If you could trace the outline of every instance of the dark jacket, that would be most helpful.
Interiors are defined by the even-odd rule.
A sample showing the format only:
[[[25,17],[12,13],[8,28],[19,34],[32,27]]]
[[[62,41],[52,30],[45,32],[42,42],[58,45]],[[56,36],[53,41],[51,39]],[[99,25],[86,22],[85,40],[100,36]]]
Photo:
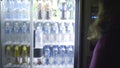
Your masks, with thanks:
[[[93,54],[89,68],[120,68],[120,25],[118,26],[117,24],[116,26],[111,28],[103,34],[99,40],[98,41],[94,49]]]

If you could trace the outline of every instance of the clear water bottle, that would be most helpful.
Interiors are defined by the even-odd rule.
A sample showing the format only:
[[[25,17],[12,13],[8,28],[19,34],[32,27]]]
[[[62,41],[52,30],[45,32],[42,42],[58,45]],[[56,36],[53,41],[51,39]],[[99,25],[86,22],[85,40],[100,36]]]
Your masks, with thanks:
[[[66,46],[64,45],[60,45],[59,48],[59,59],[58,60],[60,65],[64,65],[65,64],[65,60],[66,50]]]
[[[12,26],[14,26],[10,23],[12,22],[5,22],[5,32],[6,34],[10,34],[12,31]]]
[[[65,23],[66,31],[68,33],[73,33],[73,26],[71,22],[67,23]]]
[[[43,34],[44,34],[43,37],[44,38],[43,41],[44,43],[48,42],[46,43],[50,42],[51,38],[50,40],[50,36],[51,26],[49,22],[45,22],[44,24],[43,22],[43,28],[42,26]]]
[[[27,10],[28,12],[27,8],[29,7],[29,5],[27,6],[27,2],[25,0],[21,0],[21,6],[20,4],[21,8],[20,10],[21,18],[22,19],[27,19],[27,15],[28,17],[27,13],[28,14]]]
[[[4,27],[5,39],[7,41],[11,41],[11,38],[13,37],[11,37],[13,29],[13,25],[12,22],[6,22],[4,23]]]
[[[27,33],[27,23],[25,22],[21,22],[21,32],[23,33]]]
[[[42,27],[42,23],[40,22],[36,22],[35,27],[36,31],[35,32],[35,48],[43,48],[43,43],[42,45],[43,40],[43,36]]]
[[[74,63],[74,46],[72,45],[70,45],[66,47],[66,64],[69,64],[70,65]]]
[[[21,10],[20,8],[21,15],[21,19],[28,19],[29,18],[30,6],[29,1],[25,0],[21,0]]]
[[[29,38],[30,28],[30,23],[24,21],[20,23],[20,29],[21,37],[21,41],[26,41],[24,42],[31,41],[27,38]]]
[[[43,54],[45,58],[45,63],[46,65],[50,64],[50,61],[49,60],[51,56],[51,49],[50,45],[45,45],[43,48]]]
[[[72,22],[67,22],[66,24],[65,22],[66,32],[66,41],[69,43],[73,43],[74,37],[73,38],[74,34],[74,28]]]
[[[54,60],[53,61],[53,62],[54,65],[58,64],[58,59],[57,61],[59,54],[59,49],[58,45],[53,45],[52,48],[52,56]]]
[[[58,40],[58,31],[59,33],[58,23],[57,22],[53,22],[52,24],[51,22],[51,42],[58,42],[59,38]]]
[[[21,5],[20,0],[14,0],[14,4],[13,13],[13,19],[20,19],[20,12],[21,8],[20,3]]]
[[[20,42],[19,41],[21,42],[21,37],[20,33],[21,33],[20,27],[20,23],[17,21],[15,22],[13,22],[13,36],[12,34],[13,39],[12,40],[16,42]]]
[[[20,31],[20,26],[19,22],[14,22],[13,27],[14,32],[13,30],[14,33],[19,33]]]
[[[12,0],[6,0],[4,4],[5,17],[7,19],[12,19],[12,16],[13,4]]]
[[[59,26],[59,42],[61,43],[65,42],[65,37],[66,39],[65,35],[66,31],[65,23],[64,22],[60,22],[58,26]]]

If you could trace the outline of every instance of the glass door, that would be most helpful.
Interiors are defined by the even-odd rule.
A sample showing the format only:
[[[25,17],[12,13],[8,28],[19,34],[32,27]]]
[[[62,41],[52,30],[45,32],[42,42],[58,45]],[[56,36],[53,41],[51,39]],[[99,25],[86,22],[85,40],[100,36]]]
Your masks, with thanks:
[[[2,8],[1,13],[1,37],[2,53],[2,64],[3,68],[7,68],[9,67],[13,68],[19,67],[23,68],[21,67],[30,67],[30,48],[31,42],[30,37],[31,39],[30,35],[31,31],[30,30],[30,1],[28,0],[2,0],[1,3],[1,10]]]
[[[75,38],[75,0],[33,0],[33,14],[34,32],[34,38],[33,55],[33,59],[32,57],[33,63],[33,68],[55,68],[59,67],[64,68],[74,68],[74,58]]]

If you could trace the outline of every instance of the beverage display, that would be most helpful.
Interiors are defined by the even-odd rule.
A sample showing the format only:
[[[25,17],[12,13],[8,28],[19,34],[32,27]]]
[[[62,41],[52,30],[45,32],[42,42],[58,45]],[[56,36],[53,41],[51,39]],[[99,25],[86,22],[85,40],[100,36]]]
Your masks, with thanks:
[[[35,68],[41,66],[41,68],[49,68],[49,66],[53,66],[53,68],[56,66],[60,66],[71,65],[73,66],[74,50],[74,42],[75,22],[75,1],[73,0],[2,0],[2,8],[1,12],[3,12],[1,16],[2,16],[0,24],[1,24],[1,28],[2,46],[3,53],[2,51],[3,56],[2,65],[3,63],[3,68],[7,68],[8,67],[12,68],[21,67],[29,68],[33,67]],[[4,45],[5,42],[11,42],[9,43],[8,43]],[[68,68],[66,67],[61,67],[64,68]]]

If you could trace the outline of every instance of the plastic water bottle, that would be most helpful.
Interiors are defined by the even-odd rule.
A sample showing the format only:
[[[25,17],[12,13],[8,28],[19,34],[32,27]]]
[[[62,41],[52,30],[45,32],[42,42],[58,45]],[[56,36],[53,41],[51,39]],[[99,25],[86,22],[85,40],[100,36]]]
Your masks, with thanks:
[[[45,22],[44,24],[43,22],[43,28],[42,26],[43,34],[44,34],[43,37],[44,38],[43,41],[44,43],[48,42],[46,43],[50,42],[51,38],[50,40],[50,36],[51,26],[49,22]]]
[[[21,19],[29,19],[30,7],[30,2],[27,0],[21,0],[21,10],[20,8],[21,14]]]
[[[20,4],[20,0],[14,0],[14,4],[13,13],[13,18],[16,19],[20,19],[20,11],[21,7]]]
[[[59,33],[58,23],[57,22],[53,22],[52,24],[51,22],[51,40],[49,41],[54,42],[58,42],[59,38],[58,40],[58,31]]]
[[[43,36],[42,27],[42,23],[40,22],[36,22],[35,27],[36,27],[35,36],[35,48],[43,48],[43,43],[42,45],[43,40]]]
[[[22,37],[21,41],[26,41],[24,42],[31,41],[27,38],[29,38],[30,28],[30,23],[26,22],[24,22],[24,21],[20,23],[20,27],[21,39]]]
[[[14,32],[15,33],[19,33],[20,31],[20,26],[19,22],[14,22],[13,28]]]
[[[74,41],[74,28],[72,22],[67,22],[69,23],[65,23],[66,30],[66,34],[65,38],[66,36],[66,40],[68,43],[75,44],[73,43]]]
[[[60,65],[66,64],[65,63],[65,58],[66,50],[66,46],[64,45],[60,45],[59,48],[59,59],[58,60]]]
[[[12,31],[12,26],[14,26],[10,23],[12,22],[5,22],[5,32],[6,34],[10,34]]]
[[[52,56],[54,60],[53,61],[53,62],[54,65],[58,64],[58,59],[57,61],[59,54],[59,49],[58,45],[53,45],[52,48]]]
[[[13,29],[13,25],[12,22],[6,22],[4,23],[4,27],[5,39],[7,41],[11,41],[11,38],[13,37],[11,37]]]
[[[65,23],[64,22],[60,22],[58,26],[59,26],[59,41],[60,43],[64,43],[65,41],[65,37],[66,39],[65,35],[66,31]]]
[[[13,22],[13,41],[17,42],[21,42],[21,38],[20,31],[20,23],[18,22]]]
[[[74,46],[72,45],[70,45],[66,47],[66,63],[70,65],[74,63]]]
[[[4,3],[5,9],[4,7],[5,11],[5,18],[8,19],[12,19],[12,13],[13,5],[12,0],[9,0],[5,1],[5,5]]]
[[[46,65],[50,64],[49,58],[51,57],[51,49],[50,45],[45,45],[43,48],[43,52],[45,59],[45,63]]]

